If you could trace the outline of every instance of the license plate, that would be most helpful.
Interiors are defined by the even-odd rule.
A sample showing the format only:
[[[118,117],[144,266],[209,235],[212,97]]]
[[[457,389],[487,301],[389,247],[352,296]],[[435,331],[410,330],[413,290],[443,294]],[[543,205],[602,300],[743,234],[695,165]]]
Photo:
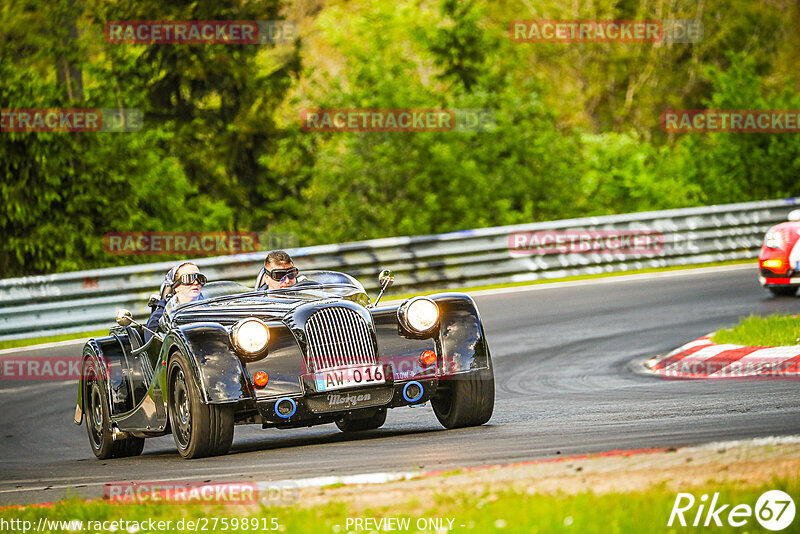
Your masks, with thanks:
[[[381,365],[371,365],[369,366],[354,367],[315,373],[315,381],[317,391],[328,391],[362,385],[372,385],[385,383],[385,377],[383,373],[383,369]]]

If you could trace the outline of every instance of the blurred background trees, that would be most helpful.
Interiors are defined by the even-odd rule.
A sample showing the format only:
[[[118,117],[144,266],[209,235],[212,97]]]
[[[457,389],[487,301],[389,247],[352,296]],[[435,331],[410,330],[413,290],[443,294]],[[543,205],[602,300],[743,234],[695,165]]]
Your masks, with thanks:
[[[552,219],[794,196],[800,161],[800,136],[793,134],[667,134],[659,128],[659,116],[665,109],[800,109],[796,60],[800,47],[800,8],[789,0],[756,3],[745,0],[596,1],[566,4],[557,0],[419,0],[401,3],[384,0],[234,0],[162,3],[151,0],[15,0],[0,6],[0,108],[137,108],[145,114],[142,131],[131,133],[0,133],[0,277],[79,269],[167,258],[107,255],[102,248],[102,235],[111,231],[233,230],[295,234],[299,246],[398,235],[421,234]],[[105,42],[102,26],[109,20],[272,20],[280,18],[299,23],[299,38],[293,43],[270,45],[118,45]],[[496,127],[484,132],[323,133],[302,131],[299,116],[305,108],[488,108],[495,116]],[[516,19],[702,19],[705,35],[699,43],[514,43],[508,37],[509,22]]]

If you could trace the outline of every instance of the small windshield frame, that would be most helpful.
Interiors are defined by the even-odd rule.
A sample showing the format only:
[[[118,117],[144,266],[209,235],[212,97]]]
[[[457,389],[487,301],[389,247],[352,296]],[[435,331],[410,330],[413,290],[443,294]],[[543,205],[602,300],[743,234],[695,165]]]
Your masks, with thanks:
[[[367,293],[362,284],[355,278],[348,274],[336,271],[314,270],[309,271],[300,271],[295,285],[270,291],[291,290],[297,286],[303,287],[307,287],[311,285],[320,285],[324,287],[341,287],[345,286],[352,287],[362,292]]]
[[[270,290],[265,288],[260,290],[249,287],[234,281],[226,281],[210,282],[204,285],[199,298],[191,302],[179,304],[175,295],[166,304],[165,311],[171,314],[189,307],[197,306],[209,300],[223,300],[227,297],[234,298],[248,294],[252,296],[261,296],[265,295],[280,298],[296,298],[291,293],[318,290],[318,298],[325,298],[331,296],[343,297],[357,293],[363,294],[365,299],[368,299],[366,291],[362,284],[355,278],[345,273],[334,271],[301,271],[296,284],[288,287]],[[324,293],[329,289],[334,289],[329,296]]]
[[[179,304],[177,300],[177,295],[172,296],[165,306],[165,312],[173,312],[178,309],[182,308],[191,304],[196,304],[204,301],[221,297],[245,294],[246,293],[254,293],[253,289],[233,281],[220,281],[206,283],[202,288],[199,298],[187,303]]]

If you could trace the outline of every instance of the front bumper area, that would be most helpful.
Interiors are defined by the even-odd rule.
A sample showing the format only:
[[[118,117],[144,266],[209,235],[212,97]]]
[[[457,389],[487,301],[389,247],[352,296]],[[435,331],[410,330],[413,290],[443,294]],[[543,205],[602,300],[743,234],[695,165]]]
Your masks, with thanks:
[[[759,283],[764,287],[777,287],[796,286],[800,287],[800,277],[797,276],[791,277],[767,276],[761,275],[759,277]]]
[[[438,378],[424,380],[395,382],[363,388],[343,389],[320,393],[312,393],[302,396],[294,396],[259,402],[257,406],[262,417],[264,427],[283,427],[308,426],[327,423],[356,411],[380,408],[390,408],[422,404],[428,401],[435,393],[438,386]],[[420,398],[412,401],[406,400],[403,393],[408,384],[418,383],[422,389]],[[296,407],[290,415],[280,415],[277,405],[286,399],[291,399],[285,405],[293,403]]]

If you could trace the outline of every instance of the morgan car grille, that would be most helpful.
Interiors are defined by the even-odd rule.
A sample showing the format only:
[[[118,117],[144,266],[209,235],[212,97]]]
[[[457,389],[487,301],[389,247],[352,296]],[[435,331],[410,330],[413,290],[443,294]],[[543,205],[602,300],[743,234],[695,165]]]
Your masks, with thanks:
[[[331,307],[321,309],[310,316],[306,323],[306,333],[308,344],[309,367],[317,371],[343,366],[370,364],[377,363],[375,350],[367,323],[357,312],[343,307]]]

